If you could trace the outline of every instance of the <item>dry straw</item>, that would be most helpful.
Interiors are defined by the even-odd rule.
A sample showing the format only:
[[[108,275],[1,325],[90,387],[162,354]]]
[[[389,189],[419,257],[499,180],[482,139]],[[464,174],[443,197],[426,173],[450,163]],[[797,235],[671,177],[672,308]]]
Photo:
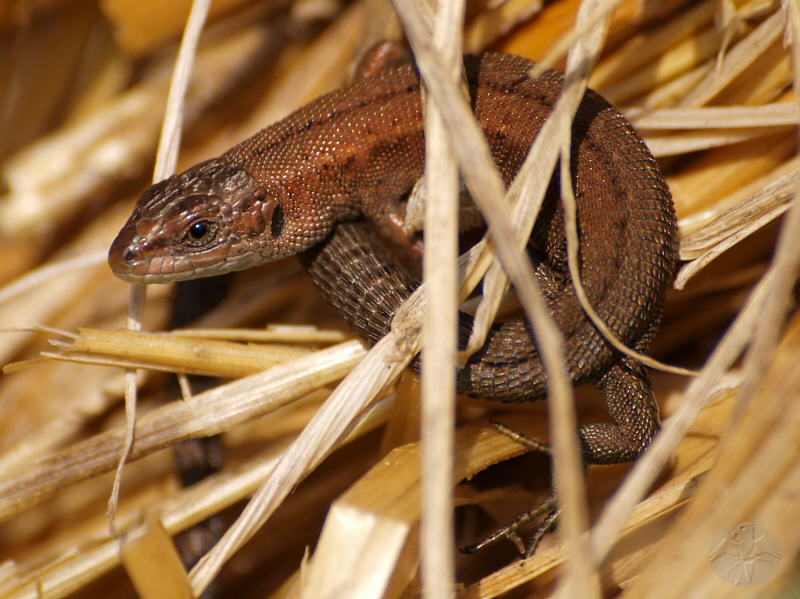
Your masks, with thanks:
[[[1,356],[8,366],[0,387],[0,597],[31,597],[130,593],[127,574],[141,597],[191,597],[218,575],[221,590],[251,588],[257,596],[442,597],[454,588],[460,597],[495,597],[514,589],[523,596],[721,597],[791,595],[791,558],[800,546],[798,490],[798,325],[792,292],[797,278],[799,232],[797,139],[800,18],[796,3],[762,0],[509,2],[468,8],[463,30],[457,2],[436,16],[423,2],[398,2],[396,22],[389,2],[215,2],[196,56],[183,111],[186,119],[178,170],[212,155],[348,78],[353,60],[368,42],[404,28],[426,80],[426,115],[446,131],[427,149],[450,148],[428,185],[445,184],[455,162],[498,242],[476,246],[458,265],[462,299],[486,272],[471,350],[477,348],[511,280],[542,339],[549,327],[519,252],[561,148],[564,128],[586,82],[618,105],[642,133],[665,170],[680,222],[682,268],[651,354],[660,360],[700,370],[696,377],[651,372],[665,427],[649,452],[631,468],[592,468],[584,490],[571,438],[574,423],[603,417],[595,395],[556,384],[547,406],[504,407],[452,398],[452,339],[446,327],[455,304],[441,301],[442,313],[423,322],[424,293],[419,291],[399,313],[391,335],[368,352],[321,303],[295,262],[277,263],[239,277],[225,300],[191,329],[165,334],[124,332],[128,287],[112,277],[100,258],[127,214],[154,158],[174,54],[188,14],[151,0],[110,0],[100,3],[36,3],[18,13],[0,11],[0,98],[0,162],[3,184],[0,200]],[[490,48],[534,57],[574,74],[576,85],[565,97],[506,199],[445,59],[462,44],[469,52]],[[555,476],[566,508],[561,527],[530,560],[514,562],[510,544],[469,559],[452,553],[451,500],[461,507],[454,527],[460,544],[509,519],[544,493],[549,473],[527,462],[515,474],[534,481],[533,490],[503,480],[496,470],[451,492],[456,481],[523,452],[521,446],[487,426],[493,418],[555,445]],[[753,521],[776,538],[783,558],[776,573],[760,586],[734,587],[708,565],[712,541],[732,526]],[[225,432],[227,460],[221,472],[185,490],[176,486],[170,452],[157,451],[185,439]],[[116,539],[108,534],[103,514],[125,434],[120,367],[139,368],[140,404],[130,462],[123,471]],[[227,532],[223,542],[187,575],[167,538],[221,512]],[[423,329],[435,360],[422,385],[422,408],[413,378],[397,378],[419,346]],[[223,377],[222,385],[181,399],[161,371]],[[433,205],[425,229],[444,243],[455,235],[455,202]],[[425,267],[435,297],[456,293],[452,254]],[[164,288],[153,288],[144,311],[144,330],[163,330],[170,302]],[[554,384],[563,365],[555,350],[547,362]],[[267,322],[308,324],[244,330]]]

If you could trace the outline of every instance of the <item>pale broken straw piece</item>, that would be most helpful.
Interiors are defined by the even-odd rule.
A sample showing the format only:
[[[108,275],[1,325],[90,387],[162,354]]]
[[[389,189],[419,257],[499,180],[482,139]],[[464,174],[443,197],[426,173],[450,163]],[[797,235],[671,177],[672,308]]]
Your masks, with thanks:
[[[529,76],[535,78],[556,65],[557,61],[570,51],[571,52],[593,34],[600,30],[608,28],[608,19],[612,12],[621,4],[623,0],[596,0],[588,3],[581,3],[575,25],[552,46],[548,51],[534,66],[530,71]],[[593,54],[592,64],[596,63],[600,48],[604,40],[600,40]],[[592,7],[585,10],[591,14],[585,15],[582,11],[585,7]]]
[[[271,324],[262,329],[224,328],[189,328],[172,330],[170,334],[177,337],[187,337],[222,340],[267,343],[337,343],[345,340],[347,335],[340,330],[332,329],[320,329],[313,325]]]
[[[424,596],[432,598],[447,597],[455,586],[455,534],[453,520],[453,494],[455,438],[455,380],[453,376],[457,347],[457,275],[459,180],[458,172],[441,118],[441,109],[434,97],[426,93],[423,97],[425,114],[425,178],[428,197],[436,198],[425,206],[425,220],[426,242],[424,247],[423,278],[434,301],[426,302],[423,336],[420,425],[421,449],[421,512],[420,533],[421,573]],[[465,101],[470,101],[465,86],[459,85],[463,80],[462,31],[465,9],[464,0],[437,4],[432,33],[433,50],[442,59],[451,83],[459,88]]]
[[[701,230],[685,238],[685,251],[682,244],[681,257],[685,259],[693,257],[693,260],[682,266],[676,278],[675,285],[676,289],[682,289],[691,278],[724,252],[778,218],[787,211],[800,183],[800,159],[795,158],[786,165],[794,167],[788,173],[777,176],[774,172],[763,178],[772,180],[743,202],[723,213]]]
[[[234,471],[221,472],[189,488],[184,488],[152,507],[168,533],[173,535],[247,498],[270,473],[287,443],[278,442],[249,459]],[[52,598],[64,597],[74,591],[76,583],[83,585],[98,578],[120,563],[119,541],[109,537],[107,531],[96,526],[87,534],[88,543],[71,548],[42,565],[36,578],[22,585],[13,585],[15,591],[7,599],[39,599],[43,594]],[[348,443],[366,434],[385,422],[388,412],[387,401],[383,400],[375,406],[343,442]],[[126,530],[141,520],[141,513],[137,510],[132,513],[120,514],[120,528]],[[5,591],[0,579],[0,593]]]
[[[639,33],[626,40],[616,49],[602,59],[590,75],[589,84],[591,88],[603,88],[625,78],[650,62],[658,60],[662,55],[690,36],[712,24],[717,11],[717,2],[708,0],[688,6],[679,12],[657,29]]]
[[[58,358],[68,361],[74,359],[90,363],[92,357],[98,357],[106,364],[113,363],[114,359],[137,364],[136,368],[150,368],[174,373],[235,378],[255,373],[285,361],[309,354],[312,349],[297,345],[259,344],[235,342],[223,340],[198,338],[194,336],[182,337],[167,333],[153,333],[125,330],[111,331],[92,329],[80,329],[80,334],[71,344],[60,347]]]
[[[654,129],[658,130],[673,129],[721,129],[752,128],[787,126],[797,126],[800,122],[800,106],[795,102],[777,102],[769,104],[754,106],[717,106],[693,108],[669,108],[652,110],[634,107],[625,110],[625,116],[637,130]]]
[[[358,416],[366,410],[380,392],[403,371],[418,347],[421,320],[418,315],[414,319],[416,332],[411,338],[395,329],[376,344],[346,378],[341,382],[298,437],[281,457],[272,473],[253,496],[242,513],[214,547],[200,560],[190,573],[193,591],[200,594],[217,574],[222,566],[264,523],[283,500],[295,487],[341,440],[354,425]],[[420,294],[418,289],[409,301],[419,301]]]
[[[157,156],[154,171],[154,183],[164,179],[173,173],[177,159],[183,123],[184,98],[187,90],[200,36],[210,7],[210,0],[193,0],[177,56],[168,94],[167,105],[158,146]],[[125,374],[126,437],[120,457],[107,507],[106,514],[112,534],[116,536],[115,523],[115,516],[124,465],[133,445],[137,395],[136,376],[135,371],[128,370]],[[130,304],[127,327],[132,330],[137,331],[141,329],[141,317],[144,311],[145,298],[146,294],[144,285],[131,285]]]
[[[476,53],[486,48],[511,31],[517,25],[523,23],[543,10],[544,3],[540,0],[500,0],[488,3],[487,10],[476,14],[466,25],[466,30],[464,34],[464,50],[468,53]]]
[[[468,586],[458,595],[458,599],[488,599],[502,596],[510,591],[555,569],[568,560],[569,556],[563,544],[539,552],[527,559],[511,563],[486,576],[479,581]],[[640,502],[635,508],[623,530],[623,534],[636,531],[656,521],[670,517],[676,510],[690,501],[695,494],[698,486],[710,464],[704,462],[705,468],[698,473],[693,473]],[[609,559],[604,567],[616,574],[616,567],[618,563],[624,564],[631,559],[629,555],[623,554]]]
[[[347,597],[383,597],[393,578],[411,577],[417,565],[413,537],[419,518],[428,507],[420,503],[421,453],[420,442],[397,446],[353,485],[331,506],[315,551],[304,572],[302,597],[324,597],[335,594],[336,590],[347,589]],[[471,477],[491,465],[525,452],[525,448],[507,436],[484,424],[461,427],[456,433],[453,453],[455,457],[454,474],[448,485],[451,490],[455,481]],[[537,417],[522,417],[519,424],[525,426]]]
[[[778,9],[750,34],[738,43],[730,50],[722,61],[720,67],[709,73],[704,80],[678,102],[678,106],[685,107],[700,106],[707,103],[760,56],[768,47],[780,37],[784,30],[786,22],[783,10]]]
[[[359,341],[351,340],[278,365],[263,371],[213,388],[193,396],[192,402],[174,401],[137,418],[135,456],[145,455],[185,439],[203,437],[221,433],[272,411],[321,387],[342,379],[366,353]],[[21,507],[44,499],[66,486],[114,468],[125,437],[125,427],[119,426],[40,459],[0,480],[0,519],[17,513]]]
[[[721,43],[721,34],[713,25],[676,44],[662,53],[658,57],[635,70],[625,77],[613,83],[600,87],[605,98],[614,105],[622,106],[643,95],[652,93],[654,88],[669,85],[674,78],[680,78],[687,75],[697,68],[702,68],[704,74],[713,72],[713,64]],[[693,80],[694,76],[688,75]]]
[[[698,151],[732,145],[774,133],[782,129],[776,128],[766,128],[760,129],[751,128],[738,130],[702,131],[665,135],[655,135],[645,136],[645,140],[653,155],[658,158],[681,155]]]
[[[427,85],[429,93],[436,95],[438,100],[449,108],[441,113],[448,125],[448,132],[454,137],[452,146],[457,153],[462,173],[474,199],[481,209],[492,233],[492,238],[514,283],[543,348],[542,355],[550,386],[551,394],[565,398],[563,404],[569,404],[571,396],[571,387],[567,378],[562,353],[560,335],[545,307],[535,279],[532,275],[530,261],[518,250],[510,221],[509,207],[503,201],[503,184],[489,154],[487,144],[471,115],[470,107],[458,101],[458,92],[447,85],[446,77],[435,56],[426,56],[416,52],[420,71]],[[411,5],[398,4],[397,9],[412,48],[417,50],[426,46],[426,28],[423,20]],[[470,162],[474,160],[481,168],[475,169]],[[569,436],[574,441],[574,431],[570,431]]]
[[[577,422],[571,389],[570,393],[558,395],[552,393],[548,395],[548,415],[553,438],[553,465],[557,499],[564,527],[560,537],[570,556],[564,575],[560,577],[556,591],[558,597],[599,597],[597,564],[591,562],[587,537],[583,534],[588,525],[588,510],[586,504],[586,491],[582,476],[583,462],[576,433]],[[566,80],[575,84],[566,85],[558,102],[569,106],[554,119],[560,131],[560,186],[563,206],[569,270],[577,296],[583,308],[596,324],[601,322],[586,296],[580,276],[579,245],[577,226],[577,203],[572,185],[570,158],[571,154],[572,122],[588,86],[588,77],[599,56],[608,28],[608,17],[606,13],[596,19],[594,13],[600,13],[601,2],[597,0],[584,0],[580,6],[576,21],[577,27],[596,20],[598,25],[578,39],[567,55]],[[597,327],[609,336],[610,330]]]

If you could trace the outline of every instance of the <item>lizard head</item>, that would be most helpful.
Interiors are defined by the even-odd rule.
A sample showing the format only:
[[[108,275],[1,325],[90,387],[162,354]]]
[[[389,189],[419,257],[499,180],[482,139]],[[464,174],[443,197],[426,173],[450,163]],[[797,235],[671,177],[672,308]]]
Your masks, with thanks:
[[[109,265],[118,277],[133,283],[162,283],[216,275],[247,268],[281,257],[279,244],[271,243],[284,232],[284,211],[278,200],[268,195],[264,187],[245,168],[217,159],[213,159],[194,166],[186,171],[151,186],[140,196],[131,215],[115,239],[109,251]]]

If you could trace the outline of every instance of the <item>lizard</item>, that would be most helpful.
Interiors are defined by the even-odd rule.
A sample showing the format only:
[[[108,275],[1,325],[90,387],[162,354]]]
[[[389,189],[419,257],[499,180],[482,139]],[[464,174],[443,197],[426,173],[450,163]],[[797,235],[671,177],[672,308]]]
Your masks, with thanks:
[[[136,284],[159,283],[213,276],[300,254],[316,285],[360,335],[373,343],[389,330],[393,312],[417,285],[355,220],[365,220],[387,239],[399,239],[406,195],[424,171],[424,135],[419,76],[412,64],[393,66],[315,100],[215,158],[200,163],[145,190],[109,250],[109,263],[116,276]],[[617,337],[638,351],[645,351],[659,325],[666,294],[677,265],[677,225],[670,192],[650,151],[626,119],[597,93],[587,90],[573,124],[571,165],[577,203],[580,273],[591,304]],[[557,182],[553,180],[527,246],[551,313],[565,336],[567,370],[573,384],[593,383],[601,393],[613,422],[583,423],[577,431],[585,464],[611,464],[633,460],[645,449],[659,428],[658,410],[647,374],[638,362],[614,350],[581,309],[568,272],[563,212]],[[563,86],[563,74],[549,70],[533,80],[526,75],[533,63],[515,56],[491,53],[465,57],[465,71],[474,110],[506,185],[512,181]],[[546,397],[547,381],[528,323],[522,318],[494,324],[483,347],[456,373],[458,392],[488,400],[527,401]],[[461,339],[470,329],[469,317],[461,315]]]

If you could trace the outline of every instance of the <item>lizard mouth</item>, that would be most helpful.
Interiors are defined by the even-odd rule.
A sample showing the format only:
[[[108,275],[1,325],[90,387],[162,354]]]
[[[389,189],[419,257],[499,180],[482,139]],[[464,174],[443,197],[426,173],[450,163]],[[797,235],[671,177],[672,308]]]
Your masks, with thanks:
[[[108,262],[115,276],[127,282],[138,284],[167,283],[195,278],[199,276],[195,270],[188,268],[183,271],[177,267],[182,262],[166,257],[136,264],[127,263],[114,254],[109,254]]]
[[[219,246],[205,251],[186,253],[179,253],[152,246],[145,238],[125,227],[111,245],[108,256],[108,263],[115,276],[130,283],[141,284],[154,284],[175,282],[220,275],[230,272],[249,268],[264,261],[259,254],[243,254],[231,251],[225,246],[221,252]]]
[[[176,282],[221,274],[225,269],[218,266],[206,265],[184,257],[167,254],[153,256],[146,259],[139,258],[138,252],[127,246],[116,248],[115,244],[109,253],[108,263],[115,276],[129,283],[142,284],[154,284]]]
[[[144,258],[144,250],[148,249],[146,241],[129,227],[124,227],[111,246],[108,256],[108,263],[115,276],[128,282],[138,284],[165,283],[198,277],[196,270],[190,261],[167,253],[161,253]]]

